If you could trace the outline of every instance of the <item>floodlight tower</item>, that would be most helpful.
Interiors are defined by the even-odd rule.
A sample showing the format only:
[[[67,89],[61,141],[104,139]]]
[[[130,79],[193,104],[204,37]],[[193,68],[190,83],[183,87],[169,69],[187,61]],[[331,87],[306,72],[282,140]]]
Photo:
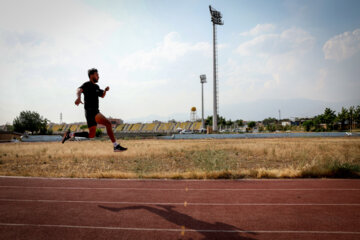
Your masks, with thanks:
[[[205,128],[204,121],[204,103],[203,88],[203,84],[207,82],[206,79],[206,75],[204,74],[202,75],[200,75],[201,90],[202,102],[202,121],[201,128],[203,129]]]
[[[218,104],[218,92],[217,71],[217,59],[216,30],[216,25],[223,25],[224,23],[222,20],[222,14],[210,5],[209,8],[211,16],[211,20],[213,24],[213,96],[213,131],[217,132],[218,128],[217,124]]]

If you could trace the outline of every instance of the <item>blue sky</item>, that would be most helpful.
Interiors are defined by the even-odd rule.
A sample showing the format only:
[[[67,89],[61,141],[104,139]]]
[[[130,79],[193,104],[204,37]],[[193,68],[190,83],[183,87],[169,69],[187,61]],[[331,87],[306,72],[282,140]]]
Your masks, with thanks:
[[[325,106],[338,110],[341,106],[360,105],[360,69],[360,1],[289,1],[143,1],[71,1],[53,2],[37,0],[33,1],[5,1],[0,11],[0,67],[3,76],[0,85],[1,116],[0,124],[9,122],[23,110],[34,110],[54,122],[58,122],[61,111],[65,122],[84,121],[83,109],[74,105],[76,88],[87,80],[86,72],[88,68],[97,67],[100,72],[99,87],[111,86],[106,98],[100,100],[100,110],[107,116],[119,117],[127,121],[145,121],[174,119],[187,121],[191,106],[195,106],[200,110],[200,93],[199,74],[207,74],[208,82],[205,86],[205,115],[212,115],[212,32],[208,4],[223,12],[224,26],[218,27],[219,55],[219,95],[220,114],[232,119],[259,120],[269,116],[275,117],[281,107],[283,117],[302,116],[311,116],[321,112]]]

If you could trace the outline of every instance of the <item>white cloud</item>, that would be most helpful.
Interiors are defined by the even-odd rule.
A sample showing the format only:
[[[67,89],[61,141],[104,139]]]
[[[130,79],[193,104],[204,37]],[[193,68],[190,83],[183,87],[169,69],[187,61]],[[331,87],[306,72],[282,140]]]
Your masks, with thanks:
[[[271,24],[257,24],[255,27],[250,30],[246,32],[244,32],[239,35],[243,36],[254,36],[268,32],[271,32],[275,30],[275,25]]]
[[[356,29],[352,32],[345,32],[341,34],[335,36],[331,38],[324,44],[323,49],[325,59],[331,59],[339,61],[349,58],[354,55],[360,51],[360,29]]]
[[[299,53],[309,51],[307,50],[313,46],[315,40],[309,33],[301,29],[297,28],[290,28],[279,33],[263,34],[256,37],[239,45],[237,49],[238,53],[245,56],[254,55],[259,55],[263,56],[276,54],[280,54],[293,51],[297,51]]]
[[[79,59],[87,59],[92,52],[88,50],[104,47],[105,41],[110,37],[113,32],[121,26],[121,23],[105,13],[90,7],[78,1],[70,1],[52,2],[44,0],[36,0],[32,1],[9,1],[0,8],[0,49],[2,53],[0,59],[6,61],[13,60],[19,62],[20,58],[24,63],[29,64],[41,63],[43,65],[67,64],[80,63]]]
[[[358,89],[359,83],[358,78],[360,71],[358,67],[360,58],[360,54],[355,55],[352,62],[339,62],[335,64],[328,61],[325,61],[321,53],[321,48],[316,49],[316,41],[315,37],[304,29],[293,28],[283,30],[270,33],[266,33],[255,36],[246,41],[240,43],[235,51],[231,61],[222,67],[223,79],[223,85],[226,85],[226,91],[222,93],[227,99],[221,98],[221,102],[229,103],[243,101],[248,101],[262,99],[283,99],[302,98],[313,99],[332,102],[337,101],[346,101],[354,99],[358,99],[356,90]],[[324,52],[329,51],[327,57],[333,59],[342,59],[355,54],[357,45],[355,39],[359,34],[359,29],[350,33],[342,34],[331,39],[324,49]]]
[[[122,70],[126,71],[145,70],[152,70],[159,69],[161,63],[166,62],[173,62],[187,54],[191,52],[198,52],[205,55],[211,55],[211,44],[207,42],[199,42],[194,44],[186,42],[181,42],[179,34],[176,32],[170,32],[164,37],[163,41],[154,48],[150,50],[146,51],[141,50],[123,57],[119,60],[119,66]]]
[[[7,115],[0,115],[0,123],[13,119],[21,110],[35,110],[52,120],[58,119],[59,112],[63,112],[65,116],[82,116],[82,111],[74,112],[73,105],[74,90],[81,80],[86,80],[86,69],[93,66],[105,66],[102,56],[106,55],[102,52],[113,33],[121,27],[121,23],[106,13],[91,7],[79,1],[6,1],[0,9],[0,70],[7,79],[0,82],[0,103],[7,108]]]
[[[309,63],[311,59],[310,56],[315,45],[315,38],[308,32],[299,28],[290,28],[284,30],[271,33],[265,33],[252,37],[250,40],[240,43],[234,52],[235,54],[232,60],[226,64],[221,72],[225,73],[225,83],[227,87],[226,94],[228,103],[247,100],[255,100],[261,98],[284,98],[303,97],[311,91],[306,91],[307,83],[313,78],[307,78],[308,71],[313,66]]]
[[[100,39],[103,38],[102,33],[114,28],[120,23],[109,15],[84,4],[80,1],[65,0],[60,2],[56,1],[50,2],[46,0],[20,1],[15,0],[13,1],[8,1],[0,8],[0,24],[1,28],[9,31],[23,33],[27,31],[45,36],[57,36],[61,35],[65,38],[77,36],[78,37],[84,37],[84,40]]]

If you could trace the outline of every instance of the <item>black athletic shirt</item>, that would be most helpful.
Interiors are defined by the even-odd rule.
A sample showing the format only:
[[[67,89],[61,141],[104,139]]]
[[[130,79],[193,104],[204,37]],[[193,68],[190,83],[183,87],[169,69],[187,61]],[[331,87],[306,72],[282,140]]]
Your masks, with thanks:
[[[103,95],[104,91],[100,89],[98,85],[90,81],[86,81],[82,86],[79,87],[83,90],[84,98],[84,106],[85,110],[98,110],[99,108],[99,102],[98,97],[100,97]]]

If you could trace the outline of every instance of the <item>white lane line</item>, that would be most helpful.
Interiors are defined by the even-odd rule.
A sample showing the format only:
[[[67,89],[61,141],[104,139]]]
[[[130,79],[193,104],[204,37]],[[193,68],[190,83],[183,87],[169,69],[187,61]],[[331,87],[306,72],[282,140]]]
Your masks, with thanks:
[[[105,187],[66,187],[34,186],[25,186],[7,185],[5,186],[0,186],[0,188],[11,188],[34,189],[50,189],[73,190],[127,190],[150,191],[182,191],[180,190],[187,191],[360,191],[360,189],[352,188],[289,188],[285,189],[273,188],[219,188],[191,188],[187,187],[181,188],[139,188]]]
[[[294,230],[251,230],[241,230],[233,229],[235,230],[217,229],[188,229],[184,230],[183,228],[176,229],[170,228],[138,228],[120,227],[98,226],[89,226],[67,225],[59,225],[43,224],[9,223],[0,223],[0,226],[26,227],[43,227],[68,228],[87,229],[91,229],[114,230],[119,230],[142,231],[158,231],[183,232],[181,231],[190,232],[209,232],[220,233],[218,232],[227,233],[284,233],[307,234],[353,234],[358,235],[360,232],[342,231],[308,231],[304,230],[300,231]]]
[[[57,200],[35,199],[0,199],[1,202],[33,202],[56,203],[77,203],[100,204],[110,204],[133,205],[184,205],[183,202],[145,202],[138,202],[116,201],[100,201],[68,200]],[[355,203],[195,203],[187,202],[187,206],[193,205],[194,206],[360,206],[360,204]]]
[[[96,181],[162,181],[167,182],[171,181],[176,182],[181,182],[181,181],[185,182],[189,181],[200,182],[208,181],[221,182],[221,181],[228,182],[249,182],[253,181],[257,182],[261,181],[268,182],[274,181],[277,182],[282,181],[286,182],[291,181],[291,182],[296,181],[360,181],[357,179],[347,179],[325,178],[300,178],[278,179],[254,179],[250,178],[236,179],[173,179],[169,178],[159,179],[149,179],[143,178],[145,179],[133,178],[81,178],[59,177],[43,177],[11,176],[0,176],[0,179],[22,179],[37,180],[35,179],[44,180],[73,180]]]

